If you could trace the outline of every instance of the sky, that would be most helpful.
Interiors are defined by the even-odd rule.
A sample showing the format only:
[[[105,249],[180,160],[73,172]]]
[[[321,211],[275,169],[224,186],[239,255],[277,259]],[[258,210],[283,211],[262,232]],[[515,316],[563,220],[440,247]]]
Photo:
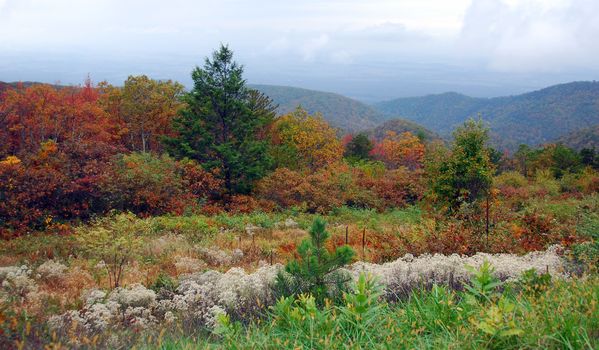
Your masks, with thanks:
[[[121,84],[128,75],[145,74],[156,79],[173,79],[190,86],[190,71],[222,43],[229,45],[235,53],[236,60],[245,66],[245,75],[249,83],[287,85],[336,92],[368,102],[450,91],[485,97],[522,93],[555,84],[579,80],[599,80],[599,0],[253,0],[212,0],[0,0],[0,81],[40,81],[53,83],[78,84],[89,74],[94,81],[106,80],[114,84]]]

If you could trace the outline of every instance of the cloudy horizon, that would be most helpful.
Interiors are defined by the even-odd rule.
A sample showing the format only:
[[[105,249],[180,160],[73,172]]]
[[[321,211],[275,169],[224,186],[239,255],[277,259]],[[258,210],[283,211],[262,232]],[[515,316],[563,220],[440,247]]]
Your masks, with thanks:
[[[191,70],[223,42],[235,50],[236,60],[245,66],[248,83],[286,85],[335,92],[370,102],[398,97],[452,91],[483,97],[522,93],[558,83],[580,80],[599,80],[599,1],[591,0],[410,0],[402,1],[380,0],[366,2],[355,0],[309,1],[293,4],[272,0],[252,1],[224,0],[215,5],[205,1],[110,0],[82,1],[0,0],[0,81],[38,81],[77,84],[90,74],[94,81],[106,80],[118,85],[130,74],[146,74],[157,79],[173,79],[189,85]]]

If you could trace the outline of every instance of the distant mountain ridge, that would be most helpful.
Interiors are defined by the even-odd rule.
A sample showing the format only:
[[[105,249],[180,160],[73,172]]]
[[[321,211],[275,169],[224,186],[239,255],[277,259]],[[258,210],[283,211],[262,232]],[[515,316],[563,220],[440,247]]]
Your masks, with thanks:
[[[326,120],[333,126],[345,132],[356,132],[373,128],[382,123],[388,118],[381,112],[371,106],[353,99],[334,93],[311,90],[293,87],[272,85],[249,85],[249,87],[260,91],[270,97],[279,106],[278,110],[279,114],[285,114],[291,112],[300,106],[311,114],[316,113],[321,113]]]
[[[587,128],[599,123],[599,82],[576,82],[557,85],[536,91],[519,95],[493,98],[475,98],[453,92],[419,97],[403,98],[377,103],[375,107],[389,116],[398,116],[413,121],[445,136],[449,135],[452,130],[469,118],[480,116],[486,121],[490,123],[492,138],[495,144],[503,148],[514,149],[521,143],[536,145],[553,141],[562,136],[580,129]]]
[[[578,130],[570,133],[557,139],[557,143],[560,143],[573,149],[580,150],[584,148],[593,149],[593,148],[599,151],[599,124],[592,127]]]

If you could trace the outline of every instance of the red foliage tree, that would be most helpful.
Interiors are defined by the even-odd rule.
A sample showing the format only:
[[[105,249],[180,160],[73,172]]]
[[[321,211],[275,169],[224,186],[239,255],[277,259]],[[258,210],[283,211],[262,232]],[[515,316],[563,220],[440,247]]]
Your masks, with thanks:
[[[0,147],[0,160],[4,160],[0,168],[0,197],[3,203],[0,207],[0,226],[5,227],[3,236],[21,233],[27,227],[39,228],[45,226],[53,220],[87,216],[103,207],[96,202],[101,201],[96,184],[110,158],[121,150],[115,121],[98,105],[99,93],[88,79],[83,86],[59,88],[40,84],[25,88],[21,86],[4,91],[0,97],[0,137],[3,141]]]

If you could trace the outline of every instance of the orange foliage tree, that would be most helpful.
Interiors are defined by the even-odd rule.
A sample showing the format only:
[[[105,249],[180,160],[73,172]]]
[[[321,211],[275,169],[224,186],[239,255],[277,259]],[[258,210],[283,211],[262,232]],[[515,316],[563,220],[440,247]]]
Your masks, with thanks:
[[[257,187],[257,194],[259,198],[272,202],[280,208],[298,207],[309,212],[325,213],[333,209],[344,205],[381,210],[393,207],[400,207],[413,202],[421,198],[424,191],[421,171],[410,171],[405,168],[390,171],[383,168],[377,171],[373,171],[367,167],[353,167],[343,162],[337,162],[328,165],[314,172],[308,170],[296,171],[285,168],[279,168],[261,180]]]
[[[95,158],[112,154],[118,151],[115,141],[119,139],[117,132],[118,124],[98,105],[99,93],[88,78],[83,87],[71,87],[57,88],[49,85],[39,84],[24,88],[10,89],[4,92],[0,99],[0,113],[5,114],[0,130],[0,135],[3,141],[0,151],[0,156],[14,155],[23,158],[37,151],[41,143],[52,140],[58,144],[62,150],[69,153],[76,161],[85,161],[90,158]]]
[[[395,132],[389,131],[384,139],[373,148],[371,155],[385,163],[387,167],[394,169],[403,166],[411,170],[419,169],[422,168],[424,155],[425,147],[418,137],[409,132],[407,132],[397,135]]]
[[[257,186],[257,193],[260,198],[274,203],[280,208],[299,207],[309,212],[325,213],[334,208],[345,204],[346,194],[353,181],[349,172],[349,167],[342,163],[334,163],[313,173],[308,171],[299,172],[285,168],[279,168],[262,179]]]

